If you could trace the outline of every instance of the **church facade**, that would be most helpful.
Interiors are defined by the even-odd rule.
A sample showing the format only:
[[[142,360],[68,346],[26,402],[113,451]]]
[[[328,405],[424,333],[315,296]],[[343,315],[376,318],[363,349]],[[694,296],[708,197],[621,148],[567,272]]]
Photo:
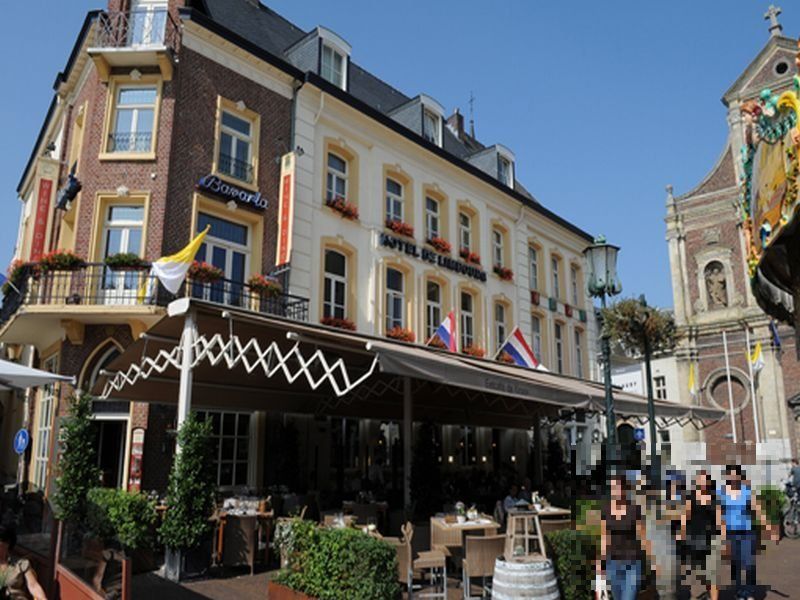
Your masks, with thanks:
[[[772,322],[758,306],[749,287],[745,243],[738,210],[742,175],[741,148],[745,140],[743,106],[767,88],[777,93],[792,87],[797,41],[784,36],[775,10],[764,16],[770,20],[770,39],[721,99],[727,111],[728,136],[717,163],[697,186],[683,194],[674,194],[671,186],[667,186],[666,225],[676,321],[681,335],[676,354],[680,401],[727,410],[727,418],[700,432],[684,429],[684,441],[697,447],[689,455],[715,463],[783,461],[798,453],[798,433],[793,409],[800,395],[800,372],[791,329]],[[748,357],[760,342],[763,363]]]

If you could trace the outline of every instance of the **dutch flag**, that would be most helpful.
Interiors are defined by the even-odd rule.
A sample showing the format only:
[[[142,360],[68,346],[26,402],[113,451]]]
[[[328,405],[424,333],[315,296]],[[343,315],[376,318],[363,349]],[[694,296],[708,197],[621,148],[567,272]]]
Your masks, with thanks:
[[[440,325],[428,343],[429,344],[436,336],[443,342],[449,351],[456,352],[455,318],[454,313],[451,311]]]
[[[526,341],[521,330],[517,326],[506,340],[501,348],[499,353],[505,352],[513,359],[515,364],[528,368],[544,370],[539,361]]]

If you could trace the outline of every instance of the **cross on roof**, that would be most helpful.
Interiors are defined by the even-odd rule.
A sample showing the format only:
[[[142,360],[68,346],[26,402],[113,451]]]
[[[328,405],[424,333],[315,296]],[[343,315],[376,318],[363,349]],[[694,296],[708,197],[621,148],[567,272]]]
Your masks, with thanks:
[[[778,18],[782,11],[780,7],[770,5],[767,11],[764,15],[764,19],[770,21],[769,31],[772,36],[777,36],[781,34],[783,29],[782,25],[779,23]]]

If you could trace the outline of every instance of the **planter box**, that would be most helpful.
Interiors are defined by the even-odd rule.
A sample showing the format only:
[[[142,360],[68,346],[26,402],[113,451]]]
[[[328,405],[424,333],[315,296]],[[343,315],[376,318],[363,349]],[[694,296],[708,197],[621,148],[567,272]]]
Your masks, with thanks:
[[[268,600],[316,600],[316,599],[301,592],[296,591],[272,581],[269,580],[267,596]]]

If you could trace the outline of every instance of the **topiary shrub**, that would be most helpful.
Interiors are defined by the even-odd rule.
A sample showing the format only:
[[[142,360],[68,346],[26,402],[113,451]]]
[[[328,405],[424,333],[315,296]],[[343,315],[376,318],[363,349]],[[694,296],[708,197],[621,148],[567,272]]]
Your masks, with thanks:
[[[787,497],[783,490],[776,486],[769,485],[760,488],[757,493],[757,498],[771,525],[780,525],[782,521],[783,512],[787,501]]]
[[[546,541],[549,546],[563,600],[583,600],[594,597],[592,587],[595,576],[595,570],[594,563],[596,559],[599,543],[599,539],[585,531],[578,531],[569,529],[550,532],[546,534]]]
[[[155,501],[140,492],[129,492],[125,490],[108,488],[93,488],[88,495],[89,512],[87,516],[89,529],[106,543],[116,540],[128,554],[134,550],[152,548],[154,541],[154,528],[157,518]]]
[[[288,559],[288,566],[280,571],[274,581],[291,589],[322,600],[391,600],[400,597],[400,588],[397,579],[397,565],[396,550],[385,542],[365,534],[359,530],[348,528],[321,528],[308,521],[293,519],[282,533],[280,544]]]

